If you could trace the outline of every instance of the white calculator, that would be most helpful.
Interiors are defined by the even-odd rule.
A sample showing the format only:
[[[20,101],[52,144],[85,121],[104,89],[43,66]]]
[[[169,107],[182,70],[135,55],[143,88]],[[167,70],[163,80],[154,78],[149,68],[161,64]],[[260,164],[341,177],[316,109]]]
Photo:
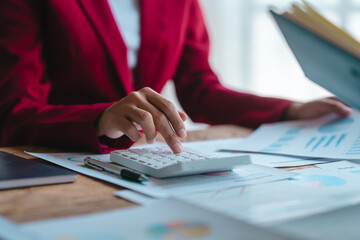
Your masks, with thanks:
[[[188,148],[184,148],[182,153],[178,154],[174,154],[167,146],[162,147],[144,148],[137,148],[125,150],[118,150],[111,152],[110,157],[111,161],[137,171],[157,178],[162,178],[171,177],[204,173],[225,171],[230,170],[237,166],[251,163],[250,156],[248,155],[221,156],[221,154],[213,153],[208,153],[202,152]]]

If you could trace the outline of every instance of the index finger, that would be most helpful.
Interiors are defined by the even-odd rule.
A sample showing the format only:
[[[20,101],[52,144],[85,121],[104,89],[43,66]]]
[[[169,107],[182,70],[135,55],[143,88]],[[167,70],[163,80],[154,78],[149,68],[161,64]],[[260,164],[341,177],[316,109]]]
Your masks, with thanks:
[[[165,115],[169,120],[177,135],[181,138],[185,138],[187,134],[186,133],[185,126],[181,116],[180,116],[178,111],[173,103],[166,99],[156,92],[152,90],[150,90],[150,91],[146,93],[146,98],[149,102],[150,103],[164,113]]]

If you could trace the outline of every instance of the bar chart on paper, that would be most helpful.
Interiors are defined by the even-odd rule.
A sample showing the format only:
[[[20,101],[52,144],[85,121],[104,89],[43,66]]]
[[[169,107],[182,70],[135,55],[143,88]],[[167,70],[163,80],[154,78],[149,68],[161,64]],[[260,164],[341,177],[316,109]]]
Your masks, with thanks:
[[[269,153],[292,155],[310,157],[331,158],[354,159],[360,159],[360,113],[356,110],[351,116],[344,118],[339,118],[335,115],[330,115],[319,119],[308,121],[297,121],[269,124],[264,125],[256,131],[237,149],[231,150],[251,151]]]

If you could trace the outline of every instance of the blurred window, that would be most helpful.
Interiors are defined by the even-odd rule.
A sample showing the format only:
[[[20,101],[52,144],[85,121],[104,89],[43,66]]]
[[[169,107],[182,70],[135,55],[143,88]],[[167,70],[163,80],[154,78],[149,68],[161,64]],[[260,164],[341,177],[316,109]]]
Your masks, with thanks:
[[[268,12],[269,6],[273,6],[278,9],[287,9],[291,3],[298,1],[280,0],[201,0],[212,44],[210,60],[214,69],[219,76],[223,84],[234,89],[251,92],[263,95],[287,98],[304,101],[330,95],[327,91],[306,79],[288,46]],[[339,26],[343,27],[356,37],[360,39],[360,0],[311,0],[307,1],[329,19]]]

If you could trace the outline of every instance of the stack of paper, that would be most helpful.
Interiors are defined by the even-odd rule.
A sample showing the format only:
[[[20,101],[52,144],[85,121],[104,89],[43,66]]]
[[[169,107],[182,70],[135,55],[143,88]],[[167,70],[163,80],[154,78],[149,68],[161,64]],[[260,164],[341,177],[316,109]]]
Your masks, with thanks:
[[[282,15],[287,18],[309,30],[341,48],[346,51],[360,58],[360,43],[344,30],[338,27],[329,21],[319,13],[307,3],[304,0],[302,5],[298,4],[292,4],[291,9]]]
[[[360,93],[360,83],[359,79],[360,65],[360,43],[343,30],[336,26],[326,19],[316,11],[308,4],[303,1],[303,5],[293,5],[290,11],[280,14],[277,11],[269,10],[273,17],[300,65],[306,77],[334,94],[341,100],[350,106],[360,109],[360,103],[359,99]]]
[[[314,216],[302,218],[288,223],[282,223],[274,228],[278,230],[292,236],[298,236],[304,239],[312,239],[317,240],[321,239],[332,240],[344,239],[349,240],[358,240],[360,235],[360,230],[358,224],[360,220],[360,205],[356,205],[354,206],[350,206],[332,211],[324,213]]]
[[[252,186],[196,193],[183,196],[184,199],[234,217],[239,219],[258,224],[267,225],[273,225],[276,223],[289,221],[291,219],[315,214],[351,205],[360,203],[360,185],[358,184],[360,180],[360,166],[359,164],[342,161],[341,162],[321,164],[316,167],[308,168],[294,171],[300,174],[288,180]]]

